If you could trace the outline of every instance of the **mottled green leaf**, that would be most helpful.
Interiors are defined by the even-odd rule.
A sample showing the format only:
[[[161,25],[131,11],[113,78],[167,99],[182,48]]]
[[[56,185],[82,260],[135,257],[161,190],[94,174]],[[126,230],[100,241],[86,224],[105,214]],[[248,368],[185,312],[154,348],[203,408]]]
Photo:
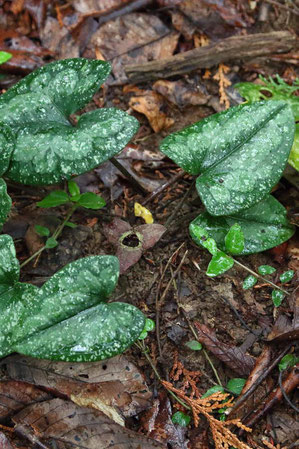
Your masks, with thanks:
[[[70,201],[70,199],[68,195],[65,191],[59,190],[55,190],[45,197],[42,201],[38,202],[37,201],[37,206],[44,208],[46,208],[55,207],[66,203]]]
[[[258,273],[263,276],[272,274],[277,270],[273,267],[268,265],[262,265],[258,267]]]
[[[292,277],[293,279],[294,274],[294,270],[289,270],[285,272],[280,275],[280,280],[282,283],[286,283],[290,281],[291,281]]]
[[[80,195],[80,189],[78,185],[75,181],[70,180],[69,182],[68,180],[68,188],[69,192],[72,197],[79,195]]]
[[[294,138],[294,120],[291,109],[288,104],[282,101],[269,101],[240,105],[206,118],[179,132],[173,134],[164,139],[161,145],[161,150],[185,170],[192,174],[202,174],[198,177],[196,186],[199,194],[209,213],[213,215],[230,215],[249,208],[260,201],[280,179],[288,158]]]
[[[186,342],[185,345],[186,346],[190,349],[196,351],[198,351],[202,349],[202,344],[196,340],[193,340]]]
[[[271,296],[272,296],[272,300],[275,307],[279,307],[281,304],[284,298],[284,293],[282,291],[278,290],[273,290]]]
[[[0,358],[12,352],[20,352],[31,356],[61,360],[80,361],[86,360],[91,361],[110,357],[124,350],[137,339],[145,324],[145,317],[139,310],[128,304],[114,303],[104,304],[117,282],[119,270],[119,263],[117,258],[112,256],[93,256],[78,260],[68,265],[53,276],[40,288],[28,284],[17,282],[19,274],[19,265],[16,258],[12,239],[8,236],[0,236],[0,243]]]
[[[257,278],[255,276],[251,275],[250,275],[246,277],[243,283],[242,289],[246,290],[253,287],[257,282]]]
[[[227,251],[232,254],[240,254],[244,249],[244,235],[241,227],[238,223],[234,223],[236,224],[232,225],[227,234],[225,237],[225,246]]]
[[[19,277],[20,271],[19,263],[16,257],[16,253],[14,243],[12,238],[8,235],[1,235],[0,238],[0,285],[6,284],[11,285],[18,281]]]
[[[89,102],[109,73],[111,64],[103,61],[78,58],[58,61],[47,65],[37,70],[22,80],[0,97],[0,120],[10,127],[14,135],[14,148],[9,169],[6,174],[9,178],[22,183],[34,185],[53,184],[90,170],[120,151],[126,144],[138,129],[138,123],[136,119],[117,109],[101,109],[89,112],[81,116],[76,126],[72,125],[68,119],[70,115],[84,106]]]
[[[0,231],[2,228],[2,226],[6,220],[11,208],[12,202],[10,197],[7,193],[7,187],[5,182],[1,177],[0,179]]]
[[[210,396],[215,393],[220,392],[225,392],[225,391],[223,387],[219,385],[215,385],[206,391],[201,397],[203,399]]]
[[[46,237],[50,235],[50,231],[49,228],[39,225],[35,225],[34,228],[36,232],[39,236],[46,236]]]
[[[13,133],[10,127],[8,126],[0,120],[0,175],[2,175],[8,170],[10,162],[10,159],[14,149],[15,141]]]
[[[234,260],[223,252],[219,250],[215,256],[214,254],[208,266],[206,274],[211,277],[214,277],[218,275],[222,274],[230,269],[234,264]]]
[[[87,192],[80,195],[80,197],[77,202],[80,206],[91,209],[99,209],[105,206],[106,204],[105,200],[102,197],[91,192]]]
[[[204,212],[191,222],[190,227],[190,235],[197,245],[202,244],[196,235],[197,226],[205,230],[206,234],[212,237],[216,241],[217,245],[220,249],[225,251],[225,237],[231,226],[237,222],[241,227],[244,237],[244,248],[240,255],[249,254],[264,251],[280,244],[289,239],[295,233],[295,228],[288,221],[286,217],[286,210],[275,198],[269,195],[258,204],[247,210],[239,213],[224,217],[216,217]]]
[[[103,303],[88,309],[28,338],[21,342],[14,345],[14,350],[23,354],[45,359],[81,362],[86,361],[93,361],[105,359],[112,357],[126,350],[139,336],[144,326],[145,318],[141,311],[129,304],[116,302],[107,304]]]
[[[145,322],[144,329],[145,330],[148,332],[153,331],[155,328],[155,323],[152,319],[146,318]]]
[[[240,395],[241,392],[246,382],[246,379],[242,378],[232,378],[234,379],[230,379],[227,384],[226,387],[229,391],[236,395]]]
[[[296,124],[296,128],[295,135],[293,145],[291,151],[288,162],[298,171],[299,171],[299,123]]]
[[[173,423],[178,425],[182,427],[186,427],[190,424],[191,420],[191,417],[188,415],[180,411],[176,411],[172,416],[172,418],[171,418]]]
[[[11,59],[12,55],[13,54],[4,51],[0,51],[0,64],[2,64],[6,62],[10,59]]]

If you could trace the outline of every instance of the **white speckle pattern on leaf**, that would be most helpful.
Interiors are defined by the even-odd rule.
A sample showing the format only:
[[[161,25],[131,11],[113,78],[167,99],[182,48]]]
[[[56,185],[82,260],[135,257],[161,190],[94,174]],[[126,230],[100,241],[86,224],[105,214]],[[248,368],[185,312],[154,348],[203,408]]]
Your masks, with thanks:
[[[0,231],[2,228],[2,226],[6,220],[11,208],[12,202],[10,197],[7,193],[7,187],[5,182],[1,177],[0,179]]]
[[[294,121],[290,106],[282,101],[267,101],[233,107],[228,110],[211,116],[182,130],[167,137],[162,143],[160,149],[185,170],[192,174],[202,174],[198,177],[196,186],[199,194],[209,213],[213,215],[228,215],[248,208],[259,202],[271,189],[280,178],[288,159],[294,137]]]
[[[40,288],[24,283],[18,282],[19,272],[19,265],[16,258],[12,239],[8,236],[0,236],[0,260],[1,264],[0,277],[0,358],[15,351],[36,357],[73,361],[98,360],[110,357],[123,351],[136,340],[144,327],[145,317],[136,307],[125,303],[117,303],[105,304],[110,294],[116,286],[119,272],[119,263],[117,258],[113,256],[92,256],[78,260],[66,266],[58,272]]]
[[[12,180],[26,184],[35,185],[55,184],[63,180],[90,170],[115,155],[123,148],[136,132],[139,124],[135,118],[118,109],[101,109],[90,112],[80,117],[77,126],[72,126],[68,119],[69,115],[77,111],[88,103],[110,72],[110,64],[106,62],[81,58],[58,61],[47,65],[29,75],[0,97],[0,119],[12,133],[11,143],[14,149],[10,151],[10,167],[5,167],[6,175]],[[0,152],[3,137],[0,129]]]

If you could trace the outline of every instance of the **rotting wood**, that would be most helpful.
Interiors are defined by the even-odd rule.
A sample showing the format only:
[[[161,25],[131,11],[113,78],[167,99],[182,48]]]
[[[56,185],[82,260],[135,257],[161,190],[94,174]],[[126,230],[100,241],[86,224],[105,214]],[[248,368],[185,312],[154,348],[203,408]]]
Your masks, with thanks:
[[[233,36],[211,44],[207,46],[196,48],[192,50],[175,55],[169,58],[136,65],[130,65],[125,67],[125,71],[128,77],[131,82],[142,82],[156,79],[167,78],[171,76],[184,74],[200,68],[209,68],[220,63],[259,56],[288,52],[296,46],[297,39],[295,35],[287,31],[277,31],[279,32],[260,33],[242,36]]]

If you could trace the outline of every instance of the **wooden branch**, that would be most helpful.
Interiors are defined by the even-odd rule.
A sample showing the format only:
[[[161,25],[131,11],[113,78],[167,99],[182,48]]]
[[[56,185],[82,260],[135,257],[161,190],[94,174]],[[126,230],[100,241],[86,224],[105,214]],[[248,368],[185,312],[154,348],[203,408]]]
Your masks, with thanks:
[[[128,77],[131,82],[140,82],[163,78],[167,78],[171,76],[184,74],[200,68],[209,68],[220,63],[259,56],[288,52],[295,47],[296,41],[296,36],[288,31],[279,31],[277,32],[263,33],[241,36],[233,36],[211,44],[207,46],[201,47],[175,55],[169,58],[165,59],[148,62],[140,65],[130,65],[125,67],[125,71]]]

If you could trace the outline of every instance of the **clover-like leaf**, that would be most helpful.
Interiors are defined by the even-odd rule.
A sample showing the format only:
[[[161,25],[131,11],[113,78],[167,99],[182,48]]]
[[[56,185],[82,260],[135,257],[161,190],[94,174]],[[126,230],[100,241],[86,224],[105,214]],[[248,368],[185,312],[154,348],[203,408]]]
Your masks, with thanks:
[[[201,174],[197,180],[196,186],[199,194],[209,213],[213,215],[229,215],[249,208],[263,199],[280,178],[289,156],[294,137],[294,120],[290,106],[285,101],[268,101],[240,105],[206,118],[164,139],[160,147],[163,152],[190,174]]]
[[[232,268],[234,264],[234,260],[223,252],[219,250],[215,256],[214,254],[208,266],[206,274],[211,277],[216,277],[214,276],[220,275]]]
[[[264,200],[246,211],[224,217],[216,217],[204,212],[191,222],[189,230],[192,238],[198,246],[202,243],[197,237],[196,231],[197,227],[204,229],[216,242],[219,248],[225,251],[225,237],[233,224],[238,223],[241,227],[242,232],[244,236],[244,249],[238,254],[249,254],[264,251],[274,247],[289,239],[294,233],[295,229],[288,221],[286,217],[286,209],[273,197],[268,195]]]
[[[2,226],[6,220],[11,208],[12,202],[10,197],[7,193],[7,187],[5,182],[1,177],[0,179],[0,231],[2,228]]]
[[[61,360],[80,361],[87,360],[91,361],[113,356],[127,348],[139,335],[144,327],[145,317],[139,310],[128,304],[114,303],[104,304],[117,282],[119,270],[119,264],[117,258],[110,256],[92,256],[78,260],[68,265],[58,272],[40,288],[27,284],[18,282],[19,266],[15,254],[12,239],[8,236],[0,236],[0,262],[6,261],[0,272],[0,357],[16,351],[33,356]]]
[[[138,129],[138,123],[136,119],[117,109],[101,109],[89,112],[80,117],[76,127],[69,122],[69,115],[83,107],[98,89],[109,73],[110,69],[110,64],[106,62],[89,60],[81,58],[58,61],[47,65],[30,74],[0,97],[0,121],[9,126],[14,136],[14,149],[6,176],[18,182],[33,185],[55,184],[76,174],[80,174],[89,170],[107,160],[122,149]]]

